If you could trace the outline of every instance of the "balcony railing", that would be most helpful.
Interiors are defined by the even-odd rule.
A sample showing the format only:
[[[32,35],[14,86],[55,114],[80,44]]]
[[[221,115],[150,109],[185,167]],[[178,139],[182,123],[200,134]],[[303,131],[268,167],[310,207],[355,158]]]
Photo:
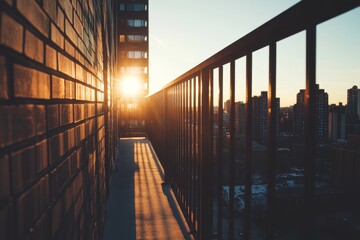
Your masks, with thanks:
[[[243,178],[245,187],[242,238],[250,239],[252,228],[252,190],[253,106],[252,55],[254,51],[265,47],[269,48],[268,103],[267,176],[267,202],[266,239],[275,239],[276,206],[276,166],[275,162],[277,153],[276,118],[276,74],[277,42],[302,31],[306,31],[306,61],[305,120],[304,141],[305,145],[304,168],[303,213],[300,217],[303,225],[303,234],[305,239],[310,239],[312,234],[312,216],[314,209],[316,137],[315,121],[316,81],[316,26],[321,23],[359,6],[359,1],[341,1],[302,1],[287,10],[196,66],[173,81],[160,91],[147,98],[147,133],[165,169],[167,181],[171,184],[183,212],[194,235],[198,239],[227,238],[232,239],[239,236],[234,236],[234,201],[236,177],[235,172],[235,149],[239,147],[235,143],[235,90],[235,61],[243,56],[246,60],[246,90],[246,117],[246,128],[244,140],[244,174]],[[223,118],[224,86],[223,88],[224,68],[226,64],[230,64],[230,108],[228,132],[229,165],[226,169],[228,177],[226,181],[229,186],[229,204],[225,211],[223,206],[224,164],[223,154],[225,147],[222,137],[224,125]],[[214,92],[214,79],[218,80],[218,92]],[[214,106],[218,106],[217,116],[214,120]],[[223,215],[229,215],[225,226]],[[213,128],[216,121],[217,129]],[[216,104],[213,99],[219,99]]]

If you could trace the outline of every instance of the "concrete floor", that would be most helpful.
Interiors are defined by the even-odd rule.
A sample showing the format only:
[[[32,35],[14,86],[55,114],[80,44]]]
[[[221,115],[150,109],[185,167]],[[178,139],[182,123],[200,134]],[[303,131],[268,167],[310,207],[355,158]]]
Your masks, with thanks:
[[[144,138],[129,138],[119,140],[117,159],[118,170],[114,170],[112,175],[110,196],[108,200],[107,209],[107,217],[104,232],[104,240],[123,239],[127,240],[136,239],[192,239],[192,237],[188,234],[189,230],[171,189],[168,185],[162,186],[163,176],[163,170],[148,140]]]

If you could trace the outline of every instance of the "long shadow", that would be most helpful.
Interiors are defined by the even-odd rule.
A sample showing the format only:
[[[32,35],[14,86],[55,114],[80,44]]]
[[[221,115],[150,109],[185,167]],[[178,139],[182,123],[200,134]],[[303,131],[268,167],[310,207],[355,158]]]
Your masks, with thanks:
[[[104,240],[121,239],[136,239],[135,198],[134,173],[140,170],[135,161],[134,156],[134,147],[135,141],[130,141],[120,140],[118,146],[118,154],[116,158],[118,170],[114,170],[112,174],[110,195],[108,200],[107,209],[107,219],[105,224],[104,235]]]
[[[179,209],[178,204],[173,192],[172,191],[170,185],[167,184],[162,186],[162,190],[164,194],[166,197],[175,218],[183,234],[185,239],[192,239],[189,234],[189,232],[186,226],[186,220],[181,217],[182,215],[180,208]],[[148,143],[149,145],[150,150],[156,166],[163,180],[164,180],[164,171],[158,158],[155,152],[150,143]]]

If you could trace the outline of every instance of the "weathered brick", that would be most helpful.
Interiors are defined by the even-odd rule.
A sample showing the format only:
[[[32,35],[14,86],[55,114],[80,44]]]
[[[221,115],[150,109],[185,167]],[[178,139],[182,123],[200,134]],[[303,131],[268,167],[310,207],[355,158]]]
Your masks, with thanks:
[[[59,106],[57,105],[48,105],[47,108],[47,125],[48,129],[53,129],[59,126]]]
[[[63,35],[52,22],[51,24],[51,40],[61,48],[64,49],[64,37]]]
[[[75,135],[76,145],[80,143],[85,137],[85,124],[82,124],[78,126],[75,129]]]
[[[83,104],[75,104],[74,107],[74,120],[75,122],[83,120],[85,117],[85,105]]]
[[[65,79],[65,98],[70,99],[74,99],[75,97],[75,83],[70,81],[66,81]]]
[[[6,46],[11,48],[16,51],[21,52],[23,51],[23,27],[16,21],[8,15],[6,13],[2,13],[1,20],[1,22],[0,43]]]
[[[63,9],[65,11],[66,15],[71,22],[72,22],[73,16],[72,18],[73,12],[73,7],[70,1],[68,0],[58,0],[59,4]]]
[[[77,64],[76,65],[76,79],[82,81],[84,81],[84,71],[81,65]]]
[[[48,158],[47,145],[47,141],[46,139],[36,144],[35,161],[36,159],[36,172],[38,173],[45,169],[47,167],[48,163]]]
[[[57,70],[57,54],[56,50],[55,50],[51,47],[47,45],[46,46],[46,56],[45,63],[46,61],[46,66],[51,68],[55,70]]]
[[[83,37],[83,26],[78,16],[76,15],[78,14],[74,14],[74,27],[76,31],[79,35],[82,40]]]
[[[52,76],[52,98],[64,98],[65,96],[65,86],[64,79],[54,76]]]
[[[65,32],[67,37],[69,37],[69,38],[73,43],[73,44],[77,45],[77,38],[78,38],[75,30],[72,26],[70,22],[66,19],[65,20]]]
[[[5,199],[3,198],[9,197],[10,191],[10,177],[9,172],[10,174],[9,161],[8,156],[6,156],[0,158],[0,190],[1,188],[0,195],[0,200]]]
[[[63,54],[59,53],[58,54],[59,71],[60,71],[72,77],[75,77],[75,63],[65,56]]]
[[[76,83],[76,99],[79,100],[85,100],[85,86],[81,84]]]
[[[57,8],[57,18],[56,23],[58,27],[59,27],[62,32],[64,32],[65,21],[65,17],[63,11],[62,12],[61,8]]]
[[[56,21],[56,1],[54,0],[43,0],[43,5],[44,9],[48,14],[53,21]]]
[[[32,0],[18,0],[17,3],[17,9],[27,18],[29,22],[33,24],[35,28],[36,28],[43,34],[47,37],[49,36],[49,20],[45,13],[44,12],[40,7],[36,1]]]
[[[68,42],[70,41],[65,40],[65,51],[70,55],[73,57],[75,56],[75,50],[73,46]]]
[[[5,58],[2,56],[0,56],[0,98],[7,99],[8,97],[7,79],[7,72],[5,64]]]
[[[64,154],[63,137],[63,133],[61,133],[59,134],[54,136],[50,138],[49,147],[50,159],[50,163],[54,163],[58,158]]]
[[[50,97],[50,79],[49,75],[36,70],[18,65],[14,65],[14,89],[16,97],[23,97],[36,98],[49,99]]]
[[[22,105],[18,106],[0,106],[0,147],[4,147],[22,140],[24,140],[37,135],[43,134],[45,131],[45,110],[44,106],[40,105]]]
[[[15,191],[19,191],[24,186],[29,184],[34,178],[36,173],[35,148],[34,145],[16,152],[11,155],[12,169],[12,179],[13,187]]]
[[[73,105],[71,104],[61,104],[60,107],[60,124],[61,126],[67,124],[72,123],[73,121]]]
[[[42,41],[40,40],[30,32],[27,30],[26,29],[25,40],[25,55],[26,55],[30,58],[39,62],[43,63],[44,59],[44,46]]]
[[[32,231],[35,224],[35,220],[40,217],[41,214],[47,209],[49,202],[49,182],[48,175],[38,181],[34,187],[20,197],[17,201],[17,212],[18,228],[17,235],[18,233],[18,238],[22,238],[22,236],[30,231]]]

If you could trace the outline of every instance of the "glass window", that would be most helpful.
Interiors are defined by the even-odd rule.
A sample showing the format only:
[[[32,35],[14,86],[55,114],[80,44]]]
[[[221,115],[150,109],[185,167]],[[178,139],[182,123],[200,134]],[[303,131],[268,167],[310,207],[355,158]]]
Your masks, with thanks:
[[[128,35],[127,37],[127,41],[130,42],[140,43],[143,42],[147,42],[147,36],[143,35]]]
[[[147,74],[147,67],[122,67],[120,68],[121,74],[137,75],[142,74]]]
[[[129,19],[127,20],[128,26],[133,27],[147,27],[147,22],[146,20],[138,19]]]
[[[125,11],[125,6],[122,2],[120,5],[120,11]]]
[[[128,54],[128,58],[138,59],[143,58],[147,58],[147,52],[143,51],[129,51]]]
[[[127,10],[130,11],[145,11],[147,10],[147,6],[146,4],[138,3],[130,3],[129,5],[128,3]]]
[[[120,35],[120,41],[121,43],[125,42],[125,35]]]

